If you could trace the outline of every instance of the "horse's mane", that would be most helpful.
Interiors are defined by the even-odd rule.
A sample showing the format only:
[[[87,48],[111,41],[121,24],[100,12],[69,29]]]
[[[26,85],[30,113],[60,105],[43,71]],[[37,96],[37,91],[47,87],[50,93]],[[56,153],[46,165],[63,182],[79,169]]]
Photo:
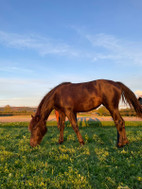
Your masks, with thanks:
[[[64,82],[60,84],[55,87],[48,92],[43,98],[40,103],[38,107],[35,115],[38,116],[36,115],[40,115],[41,109],[45,101],[48,100],[58,87],[63,86],[61,85],[71,84],[71,82]]]

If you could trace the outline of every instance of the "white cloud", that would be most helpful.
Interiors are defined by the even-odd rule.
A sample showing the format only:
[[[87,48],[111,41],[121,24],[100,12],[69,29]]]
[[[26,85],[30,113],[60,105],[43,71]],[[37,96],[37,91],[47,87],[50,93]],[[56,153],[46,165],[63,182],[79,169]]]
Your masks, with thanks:
[[[112,35],[110,35],[103,33],[99,33],[94,35],[90,34],[85,34],[79,30],[75,29],[77,33],[81,36],[81,40],[85,42],[86,40],[88,41],[90,45],[86,47],[81,45],[80,47],[73,47],[77,45],[75,41],[73,46],[69,45],[68,42],[66,42],[59,40],[52,39],[47,37],[43,37],[38,35],[33,34],[25,35],[14,33],[9,33],[1,31],[0,32],[0,43],[8,47],[33,50],[35,51],[42,56],[44,56],[50,54],[64,56],[69,56],[73,57],[86,58],[94,62],[101,60],[113,60],[115,64],[116,63],[136,65],[138,65],[142,66],[142,46],[140,42],[127,41],[125,40]]]
[[[86,43],[88,48],[88,50],[84,49],[86,50],[82,53],[84,57],[88,57],[90,59],[94,62],[96,62],[102,60],[106,61],[112,60],[114,65],[115,64],[128,65],[133,65],[142,66],[142,44],[141,39],[138,41],[130,40],[126,40],[117,36],[104,33],[98,33],[94,34],[87,32],[89,31],[86,32],[84,28],[78,28],[75,26],[71,26],[72,29],[76,31],[76,32],[80,37],[82,42],[83,41],[88,42],[90,43]]]
[[[27,49],[31,49],[37,51],[40,55],[55,54],[59,55],[78,56],[78,55],[77,51],[73,50],[70,46],[70,45],[63,43],[65,42],[61,42],[51,39],[47,38],[32,34],[28,35],[22,35],[15,33],[9,33],[1,31],[0,32],[0,43],[6,46],[10,47]]]
[[[112,35],[109,35],[101,33],[100,34],[92,35],[88,34],[84,35],[86,38],[94,48],[96,50],[94,58],[94,61],[96,61],[100,59],[107,59],[119,61],[120,64],[120,62],[123,64],[133,64],[142,65],[142,47],[139,43],[126,41],[122,39],[120,39]],[[99,52],[97,52],[98,50],[99,47]]]
[[[136,92],[135,90],[135,94],[139,97],[142,97],[142,91],[141,90],[137,90]]]
[[[115,36],[108,35],[101,33],[100,34],[92,35],[87,34],[86,37],[90,42],[93,46],[98,46],[103,47],[107,49],[109,49],[113,51],[116,49],[116,50],[119,49],[120,49],[120,47],[118,43],[119,43],[119,40],[114,37]]]
[[[19,68],[21,67],[11,66],[3,66],[5,67],[0,67],[0,71],[5,72],[19,72],[17,73],[21,72],[24,73],[22,72],[27,73],[33,73],[34,71],[30,69],[22,68],[23,67]]]

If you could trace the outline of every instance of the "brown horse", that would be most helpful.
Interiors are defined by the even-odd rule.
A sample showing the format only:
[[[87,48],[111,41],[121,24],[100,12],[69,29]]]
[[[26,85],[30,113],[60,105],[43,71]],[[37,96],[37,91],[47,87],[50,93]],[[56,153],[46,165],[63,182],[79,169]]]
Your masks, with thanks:
[[[125,128],[125,124],[123,119],[120,114],[118,108],[119,101],[122,95],[123,101],[127,102],[130,106],[134,108],[138,116],[142,118],[142,109],[136,97],[132,91],[122,83],[109,80],[94,80],[94,81],[82,83],[72,84],[74,83],[63,83],[57,86],[50,91],[42,100],[38,107],[35,115],[32,119],[29,126],[29,130],[31,131],[30,146],[34,147],[40,143],[43,137],[47,131],[46,125],[46,121],[52,110],[54,109],[58,111],[60,116],[59,122],[60,128],[60,132],[59,143],[61,144],[63,141],[63,133],[65,125],[65,117],[67,116],[76,134],[80,144],[85,144],[79,130],[77,123],[76,114],[79,112],[84,112],[92,110],[98,107],[102,104],[108,109],[115,123],[118,133],[118,142],[116,146],[121,147],[127,144],[128,140],[126,136]]]

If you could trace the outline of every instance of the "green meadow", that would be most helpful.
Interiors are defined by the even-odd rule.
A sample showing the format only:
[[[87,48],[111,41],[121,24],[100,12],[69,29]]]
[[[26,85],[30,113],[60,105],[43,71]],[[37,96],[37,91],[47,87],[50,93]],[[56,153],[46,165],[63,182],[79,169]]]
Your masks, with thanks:
[[[64,133],[64,137],[65,141],[62,145],[58,145],[59,132],[56,125],[56,122],[47,122],[48,131],[39,147],[31,148],[29,144],[30,134],[27,127],[29,123],[0,123],[0,188],[5,189],[29,189],[33,188],[64,189],[82,189],[80,188],[89,189],[138,189],[142,188],[142,122],[126,122],[126,131],[130,144],[120,149],[116,147],[116,137],[117,133],[113,122],[79,122],[80,131],[85,141],[85,146],[80,146],[73,130],[67,121]]]

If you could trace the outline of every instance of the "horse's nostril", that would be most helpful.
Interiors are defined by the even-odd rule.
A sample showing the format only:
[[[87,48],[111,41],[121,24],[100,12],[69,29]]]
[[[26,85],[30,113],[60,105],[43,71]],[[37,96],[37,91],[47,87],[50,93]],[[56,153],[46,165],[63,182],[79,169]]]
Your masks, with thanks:
[[[35,147],[36,145],[32,143],[30,145],[31,147]]]
[[[33,143],[30,142],[30,146],[33,147]]]
[[[30,144],[31,147],[35,147],[36,145],[37,144],[31,141]]]

